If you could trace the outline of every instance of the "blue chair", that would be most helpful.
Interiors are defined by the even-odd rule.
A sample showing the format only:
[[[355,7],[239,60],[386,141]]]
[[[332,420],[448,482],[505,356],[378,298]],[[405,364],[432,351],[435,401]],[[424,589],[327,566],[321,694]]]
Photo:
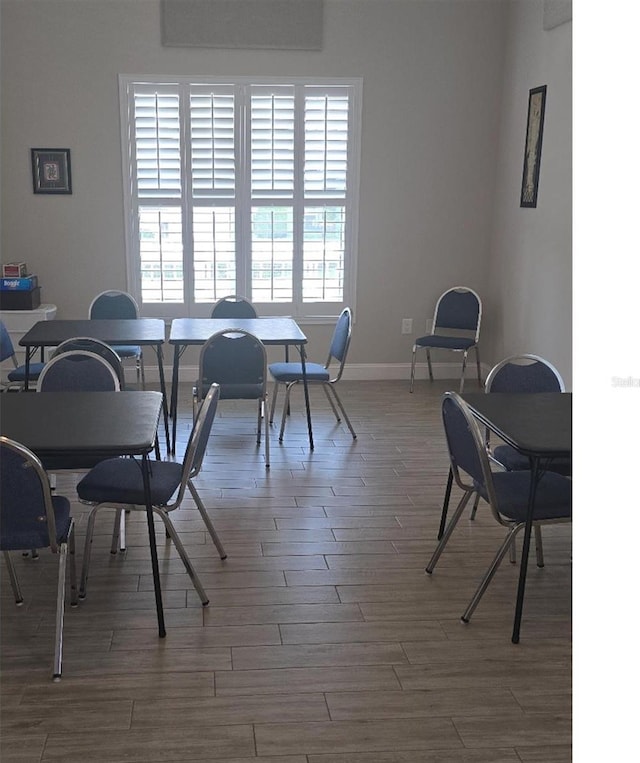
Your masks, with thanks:
[[[442,414],[451,467],[456,483],[464,493],[426,568],[426,573],[432,573],[440,556],[472,495],[478,493],[489,504],[492,514],[498,523],[507,528],[507,534],[463,615],[461,620],[468,622],[518,532],[524,528],[528,509],[531,471],[502,471],[494,474],[491,470],[485,440],[477,422],[464,400],[456,392],[445,392],[442,403]],[[538,479],[533,518],[534,528],[545,525],[571,521],[571,481],[568,477],[546,470]]]
[[[561,376],[553,365],[539,356],[531,354],[523,354],[508,357],[494,366],[488,375],[485,384],[485,393],[530,393],[565,392],[565,386]],[[528,470],[530,466],[529,459],[511,446],[504,444],[498,445],[492,450],[490,440],[490,431],[486,430],[485,439],[488,455],[492,462],[502,469],[510,471],[521,470]],[[555,459],[546,465],[546,469],[567,476],[571,476],[571,459]],[[452,481],[452,473],[450,472],[443,507],[438,538],[442,537],[444,530]],[[540,528],[536,528],[536,548],[538,556],[538,566],[544,566]],[[470,518],[475,519],[480,495],[476,494]],[[515,548],[510,560],[515,563]]]
[[[321,384],[326,395],[337,421],[341,421],[338,408],[355,440],[357,436],[336,390],[336,386],[343,374],[352,333],[352,314],[350,308],[345,307],[339,317],[334,329],[327,360],[324,365],[311,362],[305,363],[307,384]],[[283,441],[286,420],[289,410],[291,389],[297,384],[303,382],[302,366],[301,362],[282,362],[269,365],[269,371],[275,382],[269,422],[273,422],[278,391],[281,384],[285,384],[285,396],[279,440]],[[332,376],[332,363],[336,369]]]
[[[194,414],[210,385],[214,383],[220,385],[220,400],[256,400],[258,404],[257,433],[257,445],[261,443],[263,421],[265,424],[264,429],[266,469],[270,467],[270,453],[269,430],[267,424],[267,358],[265,346],[257,337],[250,333],[236,328],[229,328],[212,335],[202,347],[200,354],[198,379],[194,388],[193,408]]]
[[[242,296],[231,295],[222,298],[216,302],[212,309],[210,318],[257,318],[257,311],[251,302]]]
[[[77,604],[75,561],[75,545],[74,522],[71,516],[69,499],[62,496],[52,496],[46,472],[38,458],[24,446],[2,435],[0,443],[0,547],[4,556],[16,604],[21,606],[23,598],[10,552],[21,551],[26,548],[39,549],[50,548],[53,553],[59,555],[53,675],[54,680],[61,680],[62,670],[63,627],[67,558],[70,564],[70,602],[73,607]]]
[[[530,393],[565,392],[565,386],[561,375],[551,363],[539,356],[532,354],[523,354],[508,357],[499,363],[490,371],[485,383],[485,393]],[[529,459],[506,443],[489,450],[490,457],[503,468],[510,471],[529,469]],[[571,459],[557,459],[547,464],[547,469],[569,476],[571,475]]]
[[[478,381],[481,385],[481,375],[478,343],[482,313],[482,303],[477,293],[468,287],[456,286],[443,293],[436,303],[431,333],[415,340],[412,352],[410,392],[413,392],[417,351],[422,348],[426,350],[429,378],[433,382],[433,372],[431,362],[431,349],[444,349],[463,353],[463,359],[460,383],[460,393],[464,390],[465,373],[468,353],[471,349],[475,349]]]
[[[138,305],[134,298],[126,292],[115,290],[108,290],[100,293],[92,301],[89,308],[89,319],[137,319],[139,315]],[[115,351],[121,359],[134,358],[136,362],[136,372],[138,385],[145,387],[145,377],[143,351],[141,346],[121,345],[112,345]]]
[[[163,520],[168,537],[172,540],[204,606],[210,602],[189,558],[169,514],[180,507],[188,490],[222,559],[226,559],[226,553],[203,503],[193,482],[199,474],[217,407],[220,390],[217,385],[211,385],[198,411],[188,443],[183,462],[167,461],[151,461],[149,468],[149,477],[153,512]],[[88,519],[79,597],[85,598],[89,569],[92,540],[97,512],[104,507],[114,508],[119,512],[126,509],[146,511],[146,507],[141,460],[130,458],[113,458],[102,461],[80,480],[76,488],[80,499],[93,505]]]
[[[71,350],[53,356],[44,367],[38,379],[36,391],[41,392],[74,391],[120,391],[120,382],[116,372],[110,363],[101,356],[87,350]]]
[[[112,347],[101,340],[91,337],[78,336],[66,340],[56,347],[53,352],[51,357],[67,352],[80,350],[90,352],[100,356],[104,359],[111,365],[117,376],[119,381],[121,390],[125,389],[125,381],[123,365],[120,357]]]
[[[2,391],[4,392],[14,388],[23,390],[24,386],[26,373],[26,366],[23,364],[18,364],[13,343],[4,322],[0,321],[0,363],[10,359],[13,365],[13,369],[8,372],[7,377],[8,381],[2,383]],[[29,369],[28,381],[35,384],[45,364],[40,362],[30,362]]]

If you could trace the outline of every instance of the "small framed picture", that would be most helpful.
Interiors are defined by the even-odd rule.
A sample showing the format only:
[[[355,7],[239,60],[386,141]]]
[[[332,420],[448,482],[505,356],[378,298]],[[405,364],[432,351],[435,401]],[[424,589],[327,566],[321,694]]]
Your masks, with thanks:
[[[49,149],[39,148],[32,148],[31,153],[33,184],[33,192],[37,194],[72,194],[70,158],[70,149],[53,148]]]

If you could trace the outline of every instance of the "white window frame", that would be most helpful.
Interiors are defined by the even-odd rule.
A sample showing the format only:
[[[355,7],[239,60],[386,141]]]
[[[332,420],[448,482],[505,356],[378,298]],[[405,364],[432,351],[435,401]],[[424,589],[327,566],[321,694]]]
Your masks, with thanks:
[[[189,169],[190,142],[186,122],[190,86],[205,85],[239,87],[254,86],[304,86],[329,89],[333,87],[348,88],[350,95],[349,107],[348,164],[346,177],[345,220],[344,288],[342,302],[303,302],[301,298],[291,302],[254,302],[260,315],[289,315],[304,323],[329,323],[334,321],[344,306],[349,306],[355,311],[357,259],[361,126],[362,78],[265,78],[249,77],[227,78],[205,77],[153,77],[122,74],[119,79],[124,196],[125,240],[127,271],[127,287],[139,303],[142,315],[169,319],[177,317],[208,317],[213,303],[197,303],[187,295],[193,294],[192,281],[193,246],[190,226],[187,222],[194,202]],[[141,290],[138,203],[133,169],[134,125],[130,112],[133,102],[133,89],[136,84],[170,88],[173,93],[177,87],[180,94],[181,161],[182,193],[178,203],[183,211],[183,263],[186,298],[182,303],[142,303]],[[246,144],[241,136],[244,126],[238,118],[236,126],[237,197],[237,214],[250,216],[251,204],[249,185],[242,180],[242,173],[249,173]],[[245,243],[246,220],[237,224],[236,248],[237,292],[250,298],[250,249]],[[301,260],[299,256],[294,261],[294,279],[301,281]],[[294,192],[293,208],[304,198],[304,189]],[[302,130],[302,124],[297,124],[296,131]],[[247,113],[241,108],[240,115]]]

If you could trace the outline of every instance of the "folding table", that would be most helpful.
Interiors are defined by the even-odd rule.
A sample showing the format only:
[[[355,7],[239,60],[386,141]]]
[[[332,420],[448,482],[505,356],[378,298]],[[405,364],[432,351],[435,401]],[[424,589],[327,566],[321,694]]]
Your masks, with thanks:
[[[161,319],[139,318],[137,319],[86,319],[78,320],[58,319],[37,322],[21,339],[19,344],[25,348],[26,377],[28,380],[29,361],[39,347],[44,361],[44,347],[54,347],[71,338],[83,336],[96,338],[112,345],[151,346],[156,353],[161,392],[163,396],[163,410],[165,433],[168,453],[170,447],[166,387],[163,362],[163,346],[165,339],[165,322]],[[25,381],[25,389],[29,388]]]
[[[120,456],[140,456],[143,462],[143,479],[147,503],[146,508],[159,633],[160,638],[166,636],[148,471],[149,465],[149,453],[153,450],[164,396],[154,391],[113,392],[83,392],[7,393],[0,395],[0,433],[30,448],[41,460],[63,456],[67,458],[94,456],[109,458]]]
[[[307,338],[294,319],[287,317],[261,317],[246,319],[231,318],[219,319],[189,318],[173,319],[171,326],[169,343],[174,346],[174,359],[173,364],[170,414],[173,418],[173,426],[171,446],[171,453],[175,452],[177,417],[176,418],[180,358],[188,346],[202,346],[214,333],[235,328],[250,332],[266,345],[295,346],[299,351],[302,365],[305,400],[310,450],[314,448],[308,388],[306,380],[306,355],[305,348]]]
[[[553,459],[570,456],[572,448],[572,393],[473,393],[462,396],[476,418],[506,443],[528,457],[531,465],[531,479],[527,520],[525,525],[512,642],[518,644],[522,614],[537,481],[547,462]]]

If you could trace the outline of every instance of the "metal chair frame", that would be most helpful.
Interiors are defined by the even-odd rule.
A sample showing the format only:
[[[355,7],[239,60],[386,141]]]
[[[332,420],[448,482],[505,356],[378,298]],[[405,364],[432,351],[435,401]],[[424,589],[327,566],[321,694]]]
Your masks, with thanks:
[[[66,340],[57,346],[54,350],[51,357],[54,357],[65,352],[82,350],[94,353],[102,357],[111,365],[115,372],[120,383],[120,389],[124,389],[125,385],[124,371],[121,358],[115,350],[109,345],[101,340],[92,337],[78,336]]]
[[[244,297],[237,295],[231,295],[220,298],[212,308],[210,318],[253,318],[257,317],[257,311],[252,303]]]
[[[552,391],[565,392],[564,382],[558,370],[548,361],[540,356],[528,353],[507,357],[495,365],[489,373],[485,381],[485,392],[539,392]],[[523,387],[515,390],[512,384],[508,385],[503,388],[494,389],[495,384],[501,385],[501,374],[505,373],[506,369],[513,367],[522,367],[523,371],[534,366],[548,372],[546,383],[548,387],[541,388],[540,384],[534,384],[530,386],[529,380],[522,374],[518,380]],[[442,511],[438,539],[441,539],[444,532],[453,477],[450,470]],[[536,526],[535,531],[537,562],[539,567],[544,566],[544,562],[541,529]],[[490,444],[490,432],[487,428],[485,432],[485,445],[490,461],[500,469],[505,471],[505,465],[493,456]],[[480,497],[477,492],[469,519],[474,520],[477,512]],[[510,558],[511,563],[516,563],[515,545],[511,545]]]
[[[427,574],[432,573],[470,498],[478,489],[478,479],[482,481],[492,513],[496,521],[509,531],[500,546],[461,618],[465,623],[469,621],[505,555],[512,546],[516,536],[525,526],[525,522],[510,520],[501,514],[494,486],[493,475],[490,466],[484,438],[477,422],[464,400],[455,392],[446,392],[443,397],[442,410],[444,427],[449,451],[452,474],[458,487],[463,491],[463,495],[426,567]],[[453,405],[463,416],[469,436],[473,440],[474,454],[477,458],[476,475],[467,470],[464,465],[459,465],[455,454],[457,450],[456,445],[452,443],[450,430],[447,424],[446,408]],[[544,525],[571,522],[571,516],[559,518],[534,520],[533,525],[534,529],[538,529]],[[465,480],[463,473],[469,478]]]
[[[0,321],[0,362],[7,360],[12,361],[13,369],[9,372],[9,376],[17,376],[20,378],[9,379],[5,382],[1,382],[0,388],[3,393],[13,389],[20,391],[24,390],[24,375],[26,371],[26,366],[19,364],[15,353],[15,349],[10,335],[3,321]],[[45,364],[31,364],[30,365],[30,382],[37,383],[37,377],[44,365]]]
[[[270,468],[270,447],[269,428],[267,424],[267,354],[265,346],[259,338],[249,332],[242,329],[229,327],[212,335],[200,349],[198,379],[193,389],[193,401],[194,417],[205,390],[212,382],[220,385],[220,399],[254,399],[258,402],[257,421],[257,446],[261,444],[263,421],[264,431],[266,468]],[[231,357],[225,357],[218,368],[213,369],[208,365],[211,354],[215,352],[219,346],[230,350],[237,339],[241,342],[236,346],[242,354]],[[242,393],[233,393],[233,386],[246,385],[260,386],[260,394],[244,397]],[[242,360],[248,361],[254,374],[249,378],[243,378],[235,374]]]
[[[434,381],[431,359],[431,349],[443,349],[455,352],[463,352],[463,358],[460,382],[460,394],[464,388],[466,366],[469,350],[475,349],[478,383],[482,385],[478,342],[482,317],[482,302],[479,296],[473,289],[463,286],[455,286],[443,293],[439,298],[435,307],[431,334],[418,338],[413,345],[412,354],[410,382],[410,392],[413,392],[415,376],[416,354],[419,349],[425,349],[426,353],[429,377],[430,381]],[[477,304],[477,318],[473,325],[456,317],[455,310],[452,305],[458,298],[469,294],[474,296]],[[422,340],[438,337],[453,340],[466,338],[462,336],[456,336],[446,333],[447,330],[465,331],[472,335],[473,344],[458,347],[452,346],[425,345],[417,344]]]
[[[335,326],[327,359],[322,369],[329,374],[329,379],[313,379],[311,375],[307,375],[307,385],[317,384],[321,385],[338,423],[342,422],[338,410],[339,410],[355,441],[357,436],[335,387],[342,377],[350,344],[352,333],[352,314],[350,308],[346,306],[339,316]],[[269,368],[275,381],[270,414],[270,423],[273,423],[278,392],[280,385],[285,384],[285,395],[279,437],[279,442],[283,441],[286,422],[286,418],[290,411],[290,397],[291,391],[296,384],[304,382],[301,373],[298,378],[282,381],[275,377],[272,369],[281,364],[274,364]],[[332,364],[335,359],[338,363],[335,375],[331,376]],[[314,365],[307,362],[306,366],[308,372]],[[346,331],[342,328],[346,322]]]
[[[94,297],[90,304],[88,314],[89,319],[137,319],[139,315],[139,307],[133,296],[127,292],[119,290],[112,289],[103,291]],[[143,347],[129,347],[122,345],[116,345],[118,349],[118,354],[122,359],[129,358],[135,358],[136,364],[136,377],[138,385],[145,389],[145,372],[143,352]]]
[[[36,390],[38,392],[50,392],[47,388],[48,379],[50,379],[57,369],[60,364],[66,364],[70,362],[88,362],[94,364],[100,371],[104,378],[109,380],[109,387],[105,386],[97,385],[102,389],[113,391],[120,391],[120,381],[112,365],[102,356],[90,351],[84,350],[71,350],[53,356],[46,364],[41,373],[38,379]],[[88,389],[84,385],[82,389]]]
[[[76,585],[75,548],[75,533],[73,517],[69,517],[69,524],[66,533],[61,538],[57,538],[57,533],[53,503],[47,474],[37,456],[23,445],[4,436],[0,436],[0,446],[11,451],[21,459],[21,468],[25,470],[23,479],[35,479],[41,491],[42,515],[38,519],[46,521],[48,533],[49,547],[53,553],[58,555],[58,575],[56,605],[55,641],[52,679],[58,682],[62,676],[63,631],[67,560],[70,567],[70,604],[75,607],[78,602]],[[10,549],[3,547],[3,553],[16,604],[20,606],[24,601],[13,562],[10,555]]]
[[[201,600],[203,606],[208,605],[209,599],[203,586],[180,539],[169,513],[181,507],[187,489],[196,505],[204,523],[222,560],[226,559],[227,555],[199,494],[193,482],[200,472],[208,440],[218,404],[220,389],[217,384],[212,384],[207,393],[198,412],[190,435],[182,465],[180,481],[169,503],[153,506],[153,512],[162,519],[168,537],[172,540]],[[118,514],[127,509],[146,511],[145,503],[127,504],[109,501],[95,503],[83,496],[82,481],[78,484],[78,491],[81,501],[88,502],[93,505],[88,518],[79,596],[85,599],[87,585],[94,529],[98,511],[104,508],[113,508],[117,511],[115,527],[119,527]],[[152,461],[150,478],[153,482],[153,461]]]

